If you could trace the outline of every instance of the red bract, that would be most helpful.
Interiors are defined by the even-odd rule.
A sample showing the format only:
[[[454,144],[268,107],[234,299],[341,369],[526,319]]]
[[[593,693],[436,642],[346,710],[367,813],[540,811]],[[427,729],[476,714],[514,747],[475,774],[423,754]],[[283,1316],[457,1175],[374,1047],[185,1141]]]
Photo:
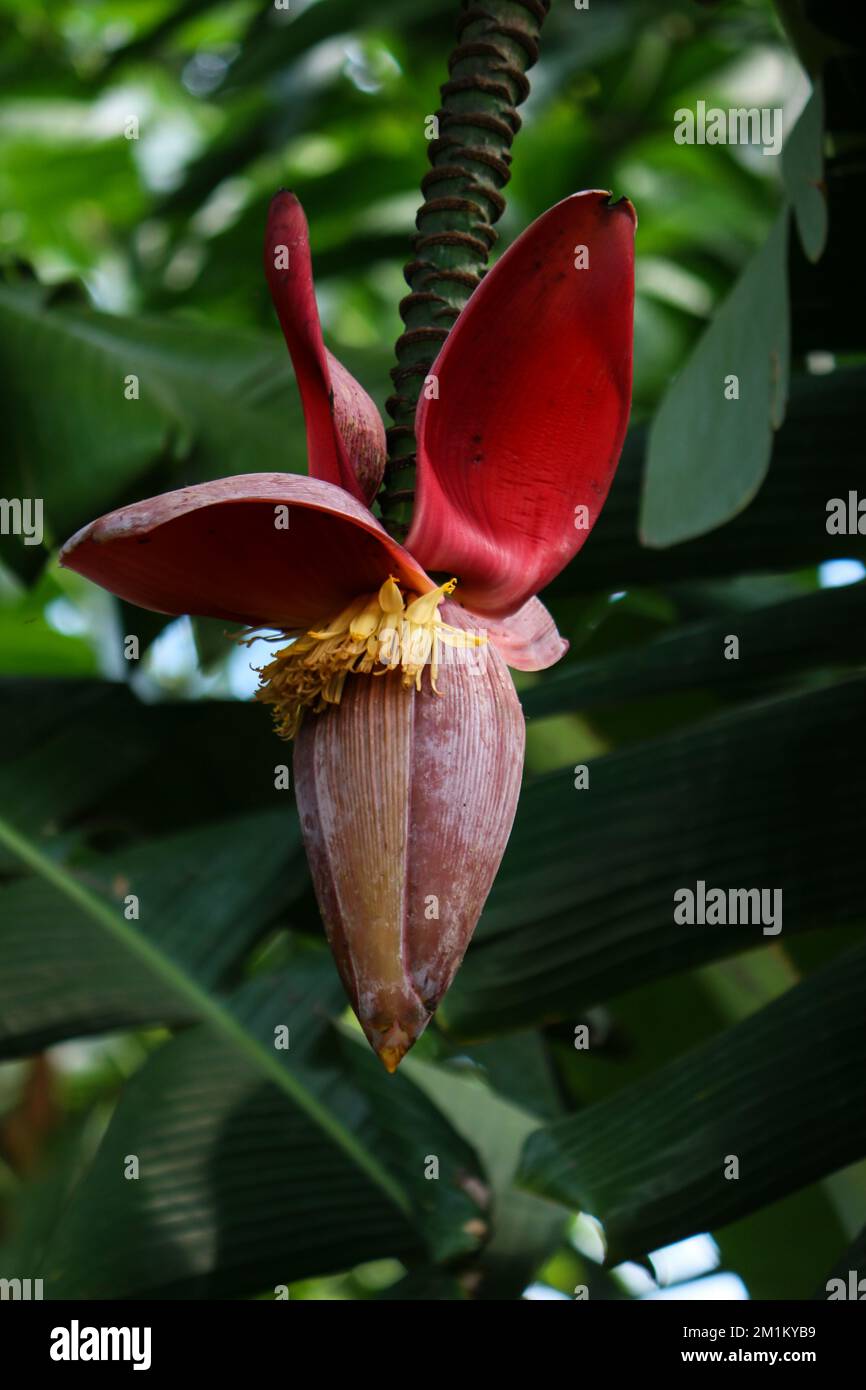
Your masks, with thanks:
[[[384,460],[383,424],[368,395],[324,347],[314,295],[306,220],[294,195],[282,191],[272,202],[265,243],[265,272],[298,378],[306,422],[310,476],[253,473],[186,488],[121,509],[86,526],[63,547],[61,561],[139,606],[171,614],[193,613],[283,632],[294,638],[264,670],[260,698],[275,707],[279,732],[299,735],[295,758],[297,803],[319,903],[340,974],[369,1040],[391,1071],[422,1031],[459,965],[504,851],[516,807],[523,753],[523,717],[505,665],[536,671],[557,662],[567,646],[536,594],[578,551],[603,505],[622,445],[630,404],[634,213],[629,202],[595,191],[573,195],[544,214],[502,255],[457,319],[428,377],[417,414],[418,498],[406,547],[392,539],[365,505],[378,487]],[[456,575],[455,583],[436,585],[430,570]]]

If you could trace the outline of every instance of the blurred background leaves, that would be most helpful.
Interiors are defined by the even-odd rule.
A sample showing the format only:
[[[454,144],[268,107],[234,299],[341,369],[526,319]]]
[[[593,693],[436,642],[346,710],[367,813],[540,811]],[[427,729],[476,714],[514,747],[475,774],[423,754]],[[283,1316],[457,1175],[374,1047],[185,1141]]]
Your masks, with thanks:
[[[519,678],[529,724],[526,787],[505,864],[453,992],[398,1078],[388,1079],[360,1047],[322,939],[290,792],[277,789],[286,752],[250,700],[250,653],[225,642],[221,627],[133,611],[56,566],[55,546],[97,513],[168,487],[241,471],[305,469],[303,415],[259,265],[265,206],[277,186],[295,187],[309,215],[320,310],[329,344],[383,405],[425,152],[424,119],[435,110],[456,23],[456,0],[294,0],[289,10],[251,0],[0,0],[0,493],[45,498],[45,546],[1,537],[0,612],[0,1058],[0,1277],[45,1277],[47,1296],[267,1297],[430,1300],[657,1296],[659,1289],[758,1298],[811,1297],[840,1260],[861,1260],[866,1206],[862,1081],[862,935],[864,534],[829,534],[826,503],[860,486],[865,341],[850,295],[862,239],[855,211],[863,180],[862,49],[847,6],[826,0],[595,0],[585,12],[554,0],[517,141],[500,246],[553,202],[583,186],[627,194],[639,208],[634,417],[613,491],[594,535],[546,595],[572,650],[554,672]],[[675,925],[672,892],[696,882],[783,889],[784,931]],[[697,104],[781,108],[786,145],[782,162],[747,146],[675,144],[674,112]],[[768,345],[791,362],[787,414],[773,407],[786,371],[768,367]],[[738,371],[746,397],[738,416],[713,378]],[[140,637],[142,661],[123,660],[125,635]],[[744,1159],[739,1183],[723,1177],[731,1151]],[[289,1028],[289,1051],[272,1050],[278,1027]]]

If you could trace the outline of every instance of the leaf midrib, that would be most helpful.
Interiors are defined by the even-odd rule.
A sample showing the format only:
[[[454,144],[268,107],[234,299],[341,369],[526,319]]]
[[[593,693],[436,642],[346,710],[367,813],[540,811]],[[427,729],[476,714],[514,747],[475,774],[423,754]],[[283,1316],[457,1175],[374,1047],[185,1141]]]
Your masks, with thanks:
[[[405,1192],[388,1171],[357,1140],[316,1097],[237,1021],[228,1009],[183,972],[139,931],[127,925],[125,921],[81,884],[64,868],[51,860],[4,819],[0,817],[0,841],[26,865],[85,913],[95,924],[110,935],[192,1005],[202,1022],[210,1023],[251,1059],[388,1197],[406,1217],[411,1217],[411,1203]]]

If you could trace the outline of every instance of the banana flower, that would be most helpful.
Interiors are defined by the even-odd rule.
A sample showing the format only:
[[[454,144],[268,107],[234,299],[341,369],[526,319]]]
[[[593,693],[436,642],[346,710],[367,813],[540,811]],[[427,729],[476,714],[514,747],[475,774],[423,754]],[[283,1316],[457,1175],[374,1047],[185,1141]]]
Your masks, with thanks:
[[[574,557],[600,513],[618,461],[631,404],[634,211],[600,190],[574,194],[546,212],[502,255],[463,308],[426,378],[416,414],[417,480],[413,516],[405,546],[393,539],[369,509],[381,481],[386,449],[382,418],[368,394],[324,346],[315,297],[306,220],[295,195],[282,190],[271,203],[265,242],[265,273],[296,372],[306,423],[310,475],[251,473],[186,487],[121,508],[83,527],[63,548],[60,561],[133,604],[163,613],[200,615],[286,636],[286,643],[262,670],[258,698],[272,707],[278,734],[295,738],[294,781],[302,832],[324,925],[344,986],[369,1042],[391,1072],[425,1028],[460,964],[505,850],[518,799],[524,748],[523,714],[507,667],[536,671],[554,664],[568,648],[536,594]]]

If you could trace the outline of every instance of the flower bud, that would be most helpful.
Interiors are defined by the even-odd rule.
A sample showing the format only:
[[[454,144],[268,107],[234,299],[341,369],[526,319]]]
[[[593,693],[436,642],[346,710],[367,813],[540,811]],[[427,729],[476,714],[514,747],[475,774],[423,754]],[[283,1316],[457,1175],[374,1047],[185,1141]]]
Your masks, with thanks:
[[[397,672],[348,676],[340,704],[304,718],[294,747],[295,785],[303,835],[322,918],[341,978],[368,1041],[392,1073],[426,1026],[460,964],[504,853],[519,796],[525,737],[522,711],[508,670],[492,643],[445,651],[437,695],[427,682],[407,688]],[[468,617],[450,601],[442,606],[443,620],[465,628]]]

